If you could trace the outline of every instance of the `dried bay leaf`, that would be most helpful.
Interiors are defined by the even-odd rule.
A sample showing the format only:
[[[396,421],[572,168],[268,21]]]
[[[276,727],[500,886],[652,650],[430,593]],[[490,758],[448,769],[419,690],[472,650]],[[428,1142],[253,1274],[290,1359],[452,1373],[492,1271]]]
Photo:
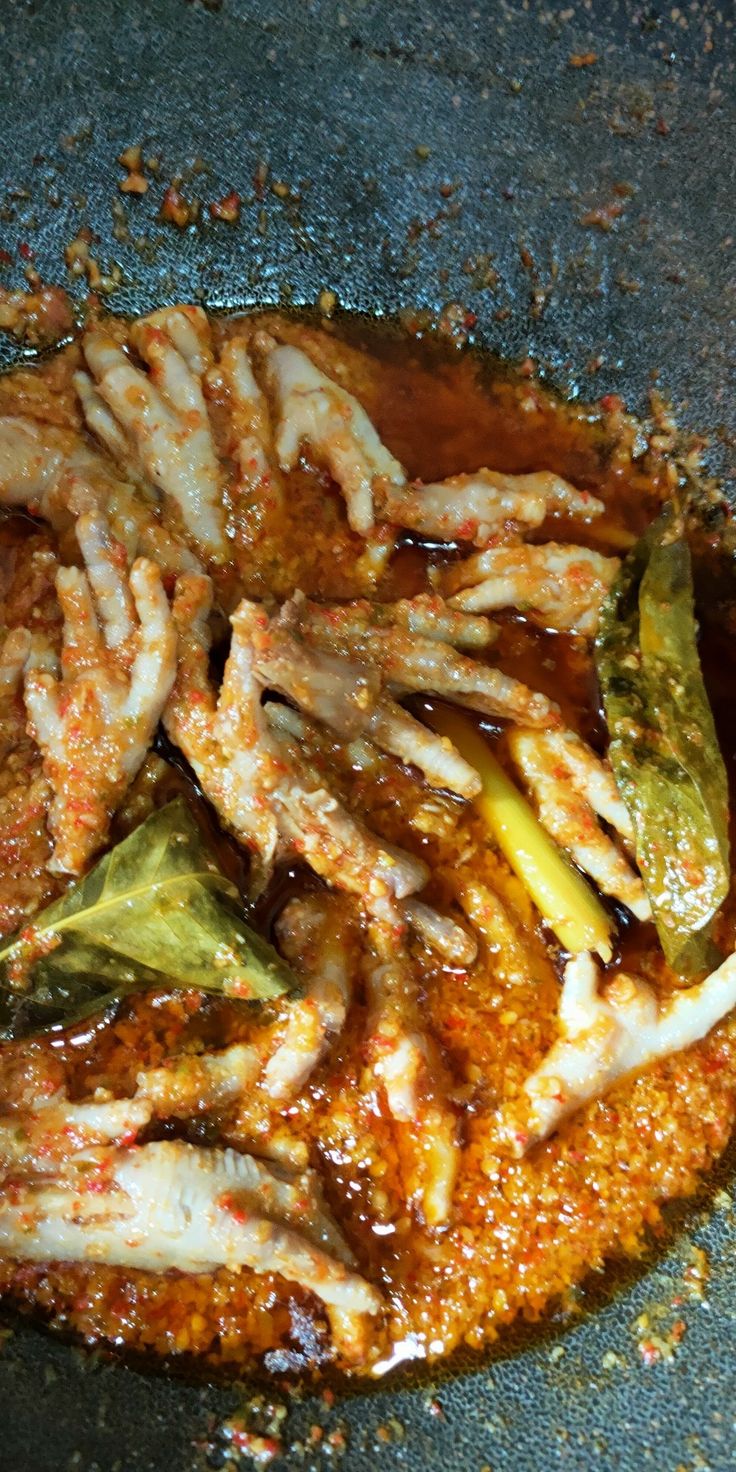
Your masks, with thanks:
[[[236,887],[221,873],[185,800],[179,798],[152,815],[100,861],[93,870],[37,916],[32,924],[0,945],[0,1035],[19,1036],[56,1022],[68,1022],[121,994],[153,985],[191,988],[249,1000],[271,998],[295,986],[293,973],[271,945],[245,922]]]
[[[694,976],[713,965],[712,923],[729,889],[728,796],[727,777],[703,680],[698,653],[690,550],[676,510],[667,506],[626,559],[603,607],[595,654],[610,739],[609,757],[634,827],[637,860],[652,906],[654,919],[667,962],[684,977]]]

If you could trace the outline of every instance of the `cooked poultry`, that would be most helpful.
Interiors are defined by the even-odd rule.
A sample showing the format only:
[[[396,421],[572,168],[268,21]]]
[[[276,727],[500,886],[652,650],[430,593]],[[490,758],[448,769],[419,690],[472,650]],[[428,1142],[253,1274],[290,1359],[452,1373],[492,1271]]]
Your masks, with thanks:
[[[120,479],[108,460],[89,448],[75,432],[37,423],[31,419],[0,417],[0,504],[9,507],[24,507],[48,521],[61,534],[73,527],[75,518],[86,512],[104,514],[117,541],[123,545],[130,561],[138,554],[155,559],[163,573],[199,569],[198,559],[159,518],[158,508],[146,489]]]
[[[233,494],[236,499],[244,497],[258,501],[263,517],[275,517],[285,510],[284,484],[276,460],[271,419],[267,401],[256,381],[247,348],[242,339],[234,337],[224,346],[217,368],[209,369],[208,384],[215,384],[220,377],[228,388],[232,442],[228,448],[239,470],[239,480]]]
[[[218,1054],[172,1058],[166,1066],[141,1073],[133,1098],[98,1097],[78,1103],[69,1102],[62,1091],[29,1099],[23,1078],[6,1082],[5,1113],[0,1114],[0,1181],[12,1178],[12,1190],[0,1194],[0,1248],[32,1260],[82,1260],[194,1273],[243,1264],[260,1273],[277,1273],[316,1294],[335,1312],[333,1336],[347,1354],[360,1346],[364,1330],[360,1316],[380,1310],[380,1295],[352,1270],[354,1259],[324,1206],[317,1176],[308,1170],[292,1176],[254,1157],[231,1150],[198,1149],[178,1142],[134,1144],[151,1119],[190,1115],[234,1102],[256,1079],[260,1062],[257,1050],[236,1044]]]
[[[250,667],[249,639],[250,625],[263,615],[250,605],[242,606],[218,704],[209,676],[211,633],[208,621],[212,606],[212,585],[205,575],[190,575],[179,580],[172,609],[179,636],[179,662],[176,679],[164,716],[167,733],[181,748],[223,819],[270,869],[279,839],[275,818],[262,798],[276,772],[275,757],[267,739],[262,740],[262,719]]]
[[[175,1055],[157,1068],[146,1069],[138,1074],[136,1091],[132,1102],[139,1106],[145,1100],[150,1106],[150,1116],[159,1118],[188,1117],[213,1109],[220,1109],[240,1099],[257,1080],[262,1068],[262,1059],[258,1049],[242,1044],[232,1044],[226,1048],[213,1053]]]
[[[183,751],[222,818],[253,851],[261,865],[269,868],[277,853],[290,849],[304,857],[316,873],[336,886],[358,895],[368,912],[398,918],[396,903],[421,888],[427,875],[422,862],[373,837],[324,787],[292,739],[294,733],[283,729],[281,742],[260,702],[262,689],[273,682],[274,670],[267,657],[271,647],[270,624],[263,610],[243,599],[232,618],[233,638],[218,701],[207,677],[209,638],[207,620],[212,592],[204,576],[180,579],[173,608],[182,650],[176,683],[165,713],[166,730]],[[426,922],[426,907],[414,913],[426,937],[441,937],[445,948],[459,941],[458,927]],[[315,682],[300,679],[301,667],[294,663],[290,693],[315,705]],[[318,703],[324,715],[323,686]],[[464,937],[461,952],[470,953]],[[347,681],[350,670],[338,672]]]
[[[502,1128],[509,1136],[518,1155],[551,1134],[569,1114],[605,1092],[626,1075],[692,1045],[707,1034],[736,1004],[736,955],[732,955],[703,982],[672,994],[662,1003],[643,979],[621,972],[599,992],[599,969],[588,952],[571,959],[566,967],[559,1009],[560,1037],[523,1085],[529,1101],[519,1122],[514,1105],[502,1121]]]
[[[412,897],[403,901],[401,911],[411,927],[430,949],[434,950],[450,965],[464,970],[473,964],[477,955],[477,944],[474,937],[448,916],[433,909],[420,900]]]
[[[267,699],[264,708],[270,727],[295,740],[311,765],[321,769],[333,767],[347,779],[356,774],[382,774],[388,779],[396,770],[396,759],[381,751],[376,744],[364,735],[345,741],[292,707],[272,699]],[[409,819],[410,825],[418,833],[449,833],[456,823],[458,814],[457,801],[448,793],[415,783],[412,791],[416,798],[416,805]]]
[[[282,469],[289,470],[295,465],[301,446],[306,442],[327,467],[345,497],[349,522],[353,529],[368,537],[378,519],[444,541],[471,540],[481,547],[510,524],[527,529],[538,527],[549,514],[589,521],[603,512],[603,504],[589,492],[581,492],[559,477],[545,472],[515,476],[485,469],[430,485],[409,484],[403,467],[386,448],[358,400],[315,366],[308,356],[295,346],[280,344],[266,333],[259,333],[255,341],[268,387],[276,402],[278,415],[276,447]]]
[[[21,1076],[3,1078],[3,1110],[0,1114],[0,1167],[41,1175],[55,1172],[75,1152],[109,1143],[131,1145],[152,1120],[192,1116],[233,1103],[255,1082],[262,1068],[258,1049],[237,1044],[210,1054],[175,1055],[160,1066],[139,1072],[135,1094],[127,1098],[113,1098],[104,1090],[98,1090],[92,1099],[70,1102],[61,1083],[49,1093],[33,1093],[33,1081]]]
[[[450,612],[438,607],[436,617],[437,634],[419,634],[400,624],[381,623],[375,628],[365,614],[364,602],[339,607],[319,605],[296,596],[283,613],[306,637],[324,650],[360,658],[378,667],[391,693],[398,695],[423,693],[441,696],[485,714],[541,726],[559,724],[559,711],[552,701],[492,667],[459,653],[439,635],[439,627],[448,632],[452,626]],[[462,633],[469,626],[461,624],[457,627],[457,641],[475,638],[474,633]]]
[[[389,935],[395,947],[400,920],[400,902],[422,886],[426,872],[421,863],[377,840],[324,790],[286,731],[281,742],[268,726],[260,701],[259,666],[271,644],[266,615],[244,599],[232,618],[233,639],[218,703],[206,683],[207,635],[202,616],[209,595],[203,578],[181,581],[174,608],[184,650],[177,683],[165,717],[170,735],[181,746],[209,797],[227,823],[268,861],[285,842],[333,885],[356,894],[369,914],[382,919],[376,933],[385,954]],[[323,1030],[340,1024],[345,1011],[334,998],[334,984],[328,988],[329,1003],[324,1000],[324,975],[318,990],[318,1017],[313,1012],[314,993],[295,1008],[281,1058],[269,1065],[266,1084],[279,1091],[292,1083],[283,1084],[282,1069],[297,1069],[292,1053],[311,1055],[321,1049]],[[385,1038],[387,1029],[404,1029],[392,1057],[414,1075],[432,1050],[418,1018],[408,1023],[401,1010],[412,1013],[410,964],[405,959],[398,970],[403,986],[390,988],[390,1008],[382,1001],[374,1004],[370,1048],[375,1051],[375,1037]],[[419,1127],[418,1147],[426,1154],[437,1130],[445,1155],[451,1153],[445,1107],[434,1093],[430,1115],[425,1116],[404,1080],[401,1119]],[[457,953],[459,927],[434,917],[425,905],[418,912],[408,911],[406,918],[418,925],[427,940]],[[446,1218],[450,1205],[449,1168],[445,1168],[445,1189],[434,1183],[421,1192],[427,1219],[437,1223]],[[337,675],[330,669],[330,684],[319,685],[310,666],[305,677],[288,689],[293,696],[318,704],[321,714]],[[387,1054],[379,1063],[392,1113],[400,1088]],[[266,660],[263,685],[274,683],[274,667]],[[374,968],[373,976],[389,975],[384,962]],[[462,936],[462,955],[473,955],[473,948]],[[254,809],[263,836],[254,828]],[[301,675],[301,665],[294,664],[295,679]]]
[[[386,520],[424,536],[448,542],[467,541],[484,548],[494,536],[507,537],[510,531],[538,528],[550,514],[587,522],[603,513],[603,504],[589,492],[579,491],[558,476],[545,472],[523,475],[510,475],[483,468],[473,473],[453,476],[440,483],[389,488],[383,502],[383,514]]]
[[[412,598],[404,598],[392,603],[369,602],[365,599],[351,601],[334,610],[338,625],[337,631],[342,637],[359,640],[370,631],[395,627],[417,636],[438,640],[459,649],[486,649],[496,640],[498,630],[488,618],[458,612],[438,594],[420,594]],[[322,605],[322,612],[326,614],[330,611]]]
[[[620,561],[583,547],[548,542],[541,545],[519,545],[491,547],[449,568],[442,582],[451,607],[467,613],[484,613],[509,608],[525,613],[542,626],[555,631],[568,631],[592,637],[596,633],[600,606],[618,571]]]
[[[409,897],[396,902],[396,910],[426,944],[453,965],[463,968],[471,965],[477,953],[475,941],[460,925],[417,899]],[[264,708],[270,726],[285,737],[292,738],[311,761],[324,758],[326,746],[325,732],[314,723],[306,720],[302,714],[274,701],[268,701]],[[418,802],[413,825],[419,833],[452,831],[457,817],[456,808],[438,794],[433,794],[423,801]],[[331,760],[339,762],[352,772],[380,769],[381,763],[387,761],[380,750],[361,737],[343,746],[329,742]]]
[[[87,569],[59,568],[55,584],[64,619],[63,643],[60,658],[41,632],[31,637],[24,663],[24,698],[32,731],[43,755],[44,772],[54,793],[49,812],[49,827],[55,843],[50,868],[59,873],[80,874],[107,838],[111,817],[145,757],[174,680],[176,665],[176,633],[158,567],[148,559],[137,558],[127,578],[121,568],[118,548],[102,516],[81,516],[76,529]]]
[[[471,878],[462,880],[458,887],[458,898],[463,910],[485,942],[496,973],[503,982],[513,986],[526,984],[530,969],[529,957],[507,906],[499,895],[486,885]]]
[[[198,547],[216,563],[228,560],[223,496],[224,478],[214,445],[202,384],[205,366],[212,360],[208,346],[209,328],[205,314],[199,308],[180,308],[136,323],[131,335],[135,348],[148,367],[148,373],[136,367],[115,340],[96,328],[83,338],[83,349],[96,394],[116,421],[114,434],[99,413],[91,417],[91,425],[114,455],[126,445],[125,464],[140,464],[151,482],[178,506],[184,526]],[[90,394],[86,391],[88,423]]]
[[[291,1003],[282,1034],[264,1069],[264,1088],[273,1099],[284,1100],[298,1093],[328,1048],[331,1039],[342,1031],[351,995],[351,951],[355,951],[355,942],[340,906],[321,896],[311,896],[301,900],[293,899],[278,918],[277,931],[282,952],[298,971],[304,971],[310,979],[303,995]]]
[[[410,1201],[415,1201],[425,1222],[434,1227],[445,1225],[451,1213],[453,1190],[459,1162],[457,1119],[447,1100],[447,1085],[438,1051],[423,1026],[416,984],[410,961],[394,928],[375,920],[369,927],[370,953],[365,963],[369,1006],[366,1046],[373,1071],[382,1088],[398,1133],[397,1145]]]
[[[298,615],[293,600],[260,630],[254,641],[254,669],[262,686],[283,694],[307,712],[349,739],[365,731],[374,716],[381,691],[381,679],[377,670],[347,655],[335,655],[310,649],[299,637]]]
[[[382,1305],[377,1291],[352,1269],[353,1259],[323,1207],[316,1177],[309,1171],[289,1181],[263,1162],[230,1149],[199,1149],[181,1142],[159,1141],[132,1149],[89,1149],[73,1154],[56,1176],[14,1182],[13,1191],[0,1199],[0,1251],[34,1261],[90,1261],[158,1271],[175,1269],[184,1273],[211,1273],[217,1266],[246,1267],[296,1282],[337,1312],[331,1323],[336,1344],[351,1356],[362,1346],[365,1330],[360,1317],[377,1313]]]
[[[631,844],[633,836],[631,822],[609,767],[572,731],[535,731],[516,728],[509,733],[508,739],[511,755],[535,801],[541,822],[555,840],[596,883],[603,892],[613,896],[627,906],[639,920],[651,918],[651,908],[640,877],[599,822],[600,817],[627,843]]]
[[[375,521],[374,496],[390,485],[401,486],[405,480],[405,473],[399,463],[382,444],[373,425],[356,399],[315,367],[307,355],[293,346],[280,344],[262,332],[256,337],[255,347],[261,356],[266,383],[277,404],[278,418],[276,448],[281,468],[288,471],[295,465],[302,445],[306,443],[328,468],[344,494],[349,522],[354,530],[366,536],[373,531]]]
[[[427,874],[423,863],[380,842],[328,793],[293,746],[279,741],[271,732],[261,705],[262,688],[256,677],[257,643],[267,632],[268,620],[264,611],[244,598],[232,617],[233,638],[218,700],[208,679],[210,584],[202,575],[181,578],[173,607],[182,647],[179,671],[165,714],[166,729],[186,756],[222,819],[255,853],[268,870],[281,842],[301,854],[320,876],[362,897],[368,908],[382,908],[422,887]]]
[[[419,768],[432,786],[449,789],[466,798],[478,791],[478,777],[448,742],[443,742],[381,690],[381,674],[376,667],[343,654],[310,647],[301,637],[298,600],[292,600],[270,624],[257,643],[256,670],[264,685],[281,692],[348,740],[360,734],[369,737],[378,747]]]

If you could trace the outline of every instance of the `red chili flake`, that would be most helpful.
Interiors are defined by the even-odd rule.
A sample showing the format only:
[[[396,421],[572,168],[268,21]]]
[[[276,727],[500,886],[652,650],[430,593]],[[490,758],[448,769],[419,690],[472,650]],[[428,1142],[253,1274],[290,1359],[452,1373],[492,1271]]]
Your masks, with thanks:
[[[218,201],[213,202],[209,206],[210,213],[213,218],[221,220],[227,223],[236,223],[239,217],[241,208],[241,196],[233,190]]]
[[[95,805],[93,801],[89,799],[77,798],[68,798],[67,805],[70,810],[76,814],[80,815],[89,814],[94,811]]]
[[[472,540],[477,532],[478,524],[477,519],[471,519],[469,518],[458,527],[456,535],[459,540]]]
[[[600,401],[601,409],[606,413],[617,413],[622,411],[624,407],[623,402],[619,395],[612,393],[603,396]]]
[[[365,1049],[366,1053],[384,1053],[391,1052],[394,1046],[394,1040],[388,1036],[377,1032],[365,1039]]]
[[[713,1075],[723,1070],[725,1063],[725,1059],[717,1054],[705,1059],[703,1065],[704,1072],[708,1075]]]
[[[231,1215],[236,1222],[240,1225],[246,1224],[249,1219],[249,1214],[242,1205],[232,1193],[225,1193],[216,1201],[219,1208]]]
[[[450,1031],[461,1029],[465,1026],[465,1018],[461,1015],[456,1013],[452,1013],[445,1017],[444,1022],[445,1028]]]
[[[85,1187],[86,1192],[92,1194],[101,1194],[108,1190],[109,1184],[109,1178],[102,1174],[98,1174],[90,1178]]]
[[[670,132],[669,126],[663,117],[659,116],[656,121],[655,130],[661,136],[668,136]]]
[[[166,222],[171,223],[182,229],[188,225],[193,217],[191,205],[173,184],[165,191],[160,211],[161,218]]]
[[[254,1460],[262,1464],[269,1462],[281,1455],[282,1445],[279,1440],[238,1428],[232,1428],[230,1438],[232,1445],[239,1450],[250,1454]]]
[[[3,248],[0,248],[0,264],[5,265],[12,265],[12,257],[10,253]]]
[[[227,996],[242,1000],[250,1000],[253,995],[252,986],[245,979],[236,978],[226,983],[224,990]]]
[[[32,260],[34,257],[34,253],[28,242],[21,242],[19,246],[19,255],[25,260]]]

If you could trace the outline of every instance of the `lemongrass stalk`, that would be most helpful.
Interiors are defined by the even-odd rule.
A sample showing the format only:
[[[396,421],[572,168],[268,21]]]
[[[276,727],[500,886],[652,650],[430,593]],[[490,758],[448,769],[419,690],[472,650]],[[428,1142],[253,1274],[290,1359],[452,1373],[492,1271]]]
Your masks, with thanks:
[[[434,709],[428,721],[441,735],[450,739],[464,758],[475,768],[481,777],[482,789],[474,804],[484,819],[497,845],[526,889],[534,903],[565,949],[574,954],[589,950],[596,951],[604,962],[611,959],[611,919],[590,886],[564,856],[542,826],[526,800],[500,765],[483,737],[464,716],[443,707]]]

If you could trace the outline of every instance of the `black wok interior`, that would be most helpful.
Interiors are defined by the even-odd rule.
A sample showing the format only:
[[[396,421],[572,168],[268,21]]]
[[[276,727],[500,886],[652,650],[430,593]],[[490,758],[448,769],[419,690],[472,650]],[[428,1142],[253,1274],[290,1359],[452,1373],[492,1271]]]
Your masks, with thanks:
[[[0,11],[3,150],[0,168],[0,285],[20,285],[30,260],[45,280],[65,282],[64,247],[84,225],[92,229],[100,262],[118,261],[124,282],[109,304],[123,313],[181,299],[222,307],[274,302],[311,305],[328,288],[345,309],[386,314],[459,302],[477,317],[477,339],[503,356],[534,359],[555,385],[584,399],[614,392],[640,412],[654,383],[675,404],[685,427],[708,435],[707,463],[725,476],[736,436],[734,214],[736,190],[736,46],[732,6],[706,3],[680,7],[593,0],[591,5],[429,0],[186,0],[6,0]],[[591,1468],[732,1466],[736,1336],[731,1279],[736,1223],[718,1190],[730,1185],[732,1161],[699,1202],[671,1217],[672,1237],[613,1291],[588,1294],[597,1310],[508,1340],[497,1357],[461,1365],[435,1384],[407,1375],[349,1395],[333,1410],[311,1392],[290,1408],[287,1437],[303,1438],[312,1424],[346,1427],[349,1472],[379,1468]],[[244,1400],[242,1388],[203,1386],[90,1356],[15,1323],[0,1344],[0,1469],[144,1472],[218,1466],[216,1425]],[[672,1363],[646,1370],[637,1351],[634,1320],[678,1292],[688,1243],[695,1240],[710,1254],[709,1308],[688,1310],[684,1347]],[[156,218],[164,183],[183,171],[205,200],[238,189],[244,205],[237,227],[208,219],[183,233]],[[131,239],[114,236],[120,150],[137,142],[161,159],[161,188],[129,204]],[[308,1450],[303,1461],[273,1465],[329,1466],[330,1452]],[[253,184],[261,163],[286,192]],[[0,344],[0,361],[14,362],[20,349],[10,341]]]

